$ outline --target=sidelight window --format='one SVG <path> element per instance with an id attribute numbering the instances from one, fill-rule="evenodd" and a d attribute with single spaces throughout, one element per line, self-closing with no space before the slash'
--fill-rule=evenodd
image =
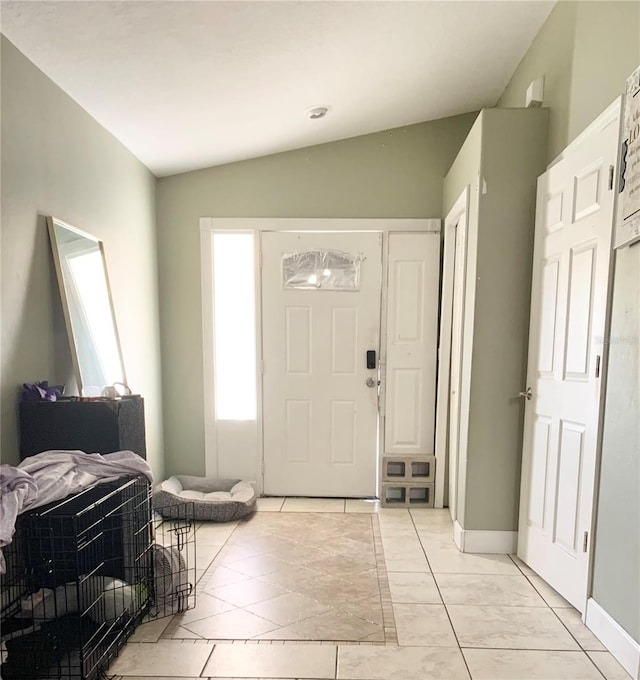
<path id="1" fill-rule="evenodd" d="M 255 420 L 257 408 L 256 369 L 255 273 L 254 250 L 254 237 L 252 233 L 213 233 L 214 314 L 215 370 L 215 399 L 217 420 Z"/>

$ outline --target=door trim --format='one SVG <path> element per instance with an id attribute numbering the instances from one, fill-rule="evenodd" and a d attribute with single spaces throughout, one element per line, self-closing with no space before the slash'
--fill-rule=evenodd
<path id="1" fill-rule="evenodd" d="M 441 282 L 441 296 L 437 378 L 435 442 L 436 470 L 434 501 L 434 508 L 444 508 L 445 483 L 447 475 L 443 474 L 449 465 L 448 435 L 449 431 L 449 398 L 453 297 L 455 271 L 454 267 L 455 253 L 455 236 L 458 223 L 464 216 L 463 227 L 466 233 L 468 226 L 470 187 L 467 185 L 456 201 L 444 220 L 443 235 L 444 243 Z M 451 516 L 454 522 L 457 516 L 457 507 Z"/>
<path id="2" fill-rule="evenodd" d="M 257 395 L 257 449 L 249 454 L 255 461 L 255 475 L 252 479 L 258 494 L 262 494 L 264 486 L 263 472 L 264 462 L 262 422 L 262 310 L 261 306 L 262 292 L 260 269 L 260 236 L 263 231 L 378 231 L 383 232 L 383 275 L 380 361 L 387 355 L 383 332 L 386 322 L 386 283 L 385 274 L 388 236 L 388 232 L 441 232 L 441 222 L 439 218 L 414 219 L 395 218 L 391 219 L 377 218 L 235 218 L 202 217 L 199 222 L 201 254 L 203 370 L 204 452 L 205 474 L 217 476 L 224 453 L 218 445 L 218 430 L 215 418 L 215 397 L 211 388 L 215 374 L 213 346 L 214 338 L 213 307 L 213 264 L 212 249 L 214 232 L 250 232 L 254 234 L 256 253 L 256 365 Z M 384 364 L 380 378 L 384 381 Z"/>

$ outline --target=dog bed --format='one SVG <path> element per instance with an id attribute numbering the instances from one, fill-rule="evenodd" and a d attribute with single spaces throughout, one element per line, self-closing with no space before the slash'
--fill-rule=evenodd
<path id="1" fill-rule="evenodd" d="M 193 507 L 193 515 L 191 519 L 222 522 L 243 518 L 256 510 L 256 493 L 250 483 L 236 479 L 230 480 L 191 476 L 178 475 L 165 480 L 153 492 L 153 508 L 165 518 L 185 517 L 185 503 L 189 504 L 187 508 Z"/>

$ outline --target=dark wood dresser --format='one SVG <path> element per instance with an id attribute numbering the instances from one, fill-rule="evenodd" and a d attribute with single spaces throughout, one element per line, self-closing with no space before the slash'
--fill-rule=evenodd
<path id="1" fill-rule="evenodd" d="M 20 459 L 48 450 L 79 450 L 89 453 L 108 453 L 121 450 L 130 450 L 146 459 L 144 400 L 138 394 L 115 399 L 105 399 L 90 401 L 63 399 L 54 402 L 44 401 L 21 401 L 19 409 L 20 445 Z"/>

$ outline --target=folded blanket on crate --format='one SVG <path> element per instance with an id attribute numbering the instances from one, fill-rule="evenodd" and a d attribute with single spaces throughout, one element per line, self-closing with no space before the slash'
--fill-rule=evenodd
<path id="1" fill-rule="evenodd" d="M 25 509 L 31 506 L 37 498 L 38 488 L 35 480 L 29 473 L 9 465 L 0 465 L 0 573 L 5 574 L 6 567 L 1 548 L 11 543 L 17 516 Z"/>
<path id="2" fill-rule="evenodd" d="M 5 573 L 6 566 L 2 554 L 2 547 L 8 545 L 12 539 L 18 514 L 63 498 L 96 485 L 113 481 L 124 476 L 144 475 L 153 483 L 152 471 L 146 461 L 131 451 L 122 451 L 106 454 L 93 453 L 89 454 L 79 451 L 46 451 L 25 459 L 16 467 L 8 465 L 0 465 L 0 573 Z"/>

